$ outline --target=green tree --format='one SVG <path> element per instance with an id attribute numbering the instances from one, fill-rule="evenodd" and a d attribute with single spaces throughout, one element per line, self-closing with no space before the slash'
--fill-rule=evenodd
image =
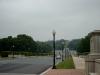
<path id="1" fill-rule="evenodd" d="M 41 42 L 37 41 L 38 47 L 37 48 L 40 53 L 47 53 L 51 52 L 52 48 L 50 45 L 45 42 Z"/>
<path id="2" fill-rule="evenodd" d="M 7 36 L 9 37 L 0 39 L 0 50 L 3 51 L 10 51 L 11 49 L 11 47 L 13 44 L 12 36 Z"/>
<path id="3" fill-rule="evenodd" d="M 37 48 L 37 44 L 36 43 L 32 38 L 32 37 L 24 34 L 20 34 L 19 36 L 18 34 L 16 39 L 15 37 L 16 47 L 17 45 L 17 50 L 21 50 L 20 49 L 24 51 L 31 51 L 36 52 Z"/>
<path id="4" fill-rule="evenodd" d="M 75 39 L 71 40 L 68 44 L 68 48 L 71 50 L 77 50 L 77 48 L 81 40 L 82 39 Z"/>
<path id="5" fill-rule="evenodd" d="M 90 36 L 86 36 L 87 37 L 80 39 L 82 40 L 78 43 L 77 52 L 79 53 L 83 53 L 90 52 Z"/>
<path id="6" fill-rule="evenodd" d="M 23 51 L 37 53 L 47 53 L 51 51 L 52 49 L 50 45 L 48 43 L 44 42 L 35 42 L 32 37 L 25 34 L 20 34 L 15 37 L 9 36 L 6 38 L 4 38 L 0 39 L 0 51 Z"/>

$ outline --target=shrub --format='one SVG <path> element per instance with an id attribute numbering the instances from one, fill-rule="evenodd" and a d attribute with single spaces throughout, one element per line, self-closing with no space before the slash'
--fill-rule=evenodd
<path id="1" fill-rule="evenodd" d="M 3 57 L 8 57 L 9 53 L 10 52 L 0 52 L 0 56 Z"/>

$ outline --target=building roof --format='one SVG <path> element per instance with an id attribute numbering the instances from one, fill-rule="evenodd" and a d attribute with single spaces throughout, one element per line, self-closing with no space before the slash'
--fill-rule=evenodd
<path id="1" fill-rule="evenodd" d="M 100 30 L 93 30 L 95 31 L 91 32 L 88 34 L 89 36 L 98 35 L 100 36 Z"/>

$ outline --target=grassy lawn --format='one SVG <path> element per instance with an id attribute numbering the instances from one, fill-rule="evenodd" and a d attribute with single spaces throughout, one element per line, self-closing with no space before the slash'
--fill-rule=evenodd
<path id="1" fill-rule="evenodd" d="M 56 66 L 57 69 L 74 69 L 75 68 L 74 63 L 72 58 L 71 57 L 67 59 L 62 62 L 61 62 L 58 64 Z"/>

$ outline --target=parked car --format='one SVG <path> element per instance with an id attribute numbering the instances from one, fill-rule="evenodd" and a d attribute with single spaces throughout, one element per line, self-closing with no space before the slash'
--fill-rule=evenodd
<path id="1" fill-rule="evenodd" d="M 57 54 L 56 59 L 61 59 L 61 57 L 62 56 L 58 55 Z"/>

